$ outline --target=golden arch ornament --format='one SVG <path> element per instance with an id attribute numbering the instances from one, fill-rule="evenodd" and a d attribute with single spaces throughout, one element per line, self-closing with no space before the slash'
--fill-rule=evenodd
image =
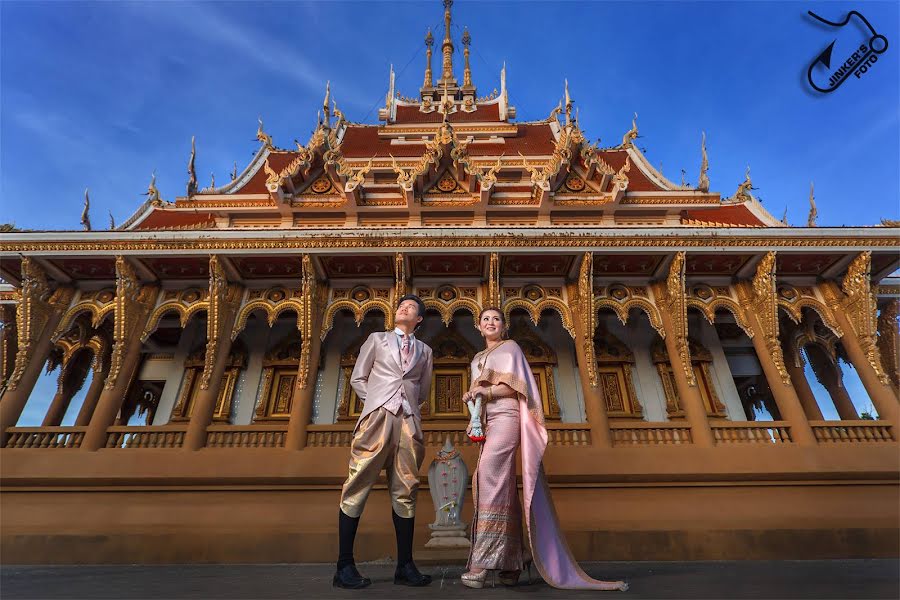
<path id="1" fill-rule="evenodd" d="M 352 290 L 331 290 L 331 299 L 323 314 L 322 330 L 319 338 L 324 341 L 334 324 L 334 319 L 337 313 L 342 310 L 347 310 L 353 314 L 355 322 L 359 326 L 367 314 L 375 309 L 381 311 L 385 317 L 385 328 L 387 329 L 393 326 L 394 311 L 389 299 L 392 290 L 381 290 L 369 288 L 359 287 Z"/>
<path id="2" fill-rule="evenodd" d="M 613 284 L 594 291 L 593 307 L 595 314 L 604 308 L 612 310 L 623 325 L 627 323 L 630 311 L 635 308 L 639 309 L 646 314 L 651 325 L 661 338 L 665 338 L 665 332 L 658 309 L 648 298 L 646 288 L 639 286 L 627 286 L 620 284 Z"/>

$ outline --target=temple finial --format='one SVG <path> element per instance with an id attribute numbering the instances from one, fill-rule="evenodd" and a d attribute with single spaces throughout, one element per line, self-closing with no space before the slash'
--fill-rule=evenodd
<path id="1" fill-rule="evenodd" d="M 572 105 L 572 101 L 569 93 L 568 82 L 565 78 L 565 96 L 564 107 L 566 118 L 566 125 L 568 126 L 571 122 Z"/>
<path id="2" fill-rule="evenodd" d="M 390 109 L 391 107 L 394 95 L 394 88 L 395 76 L 392 63 L 390 66 L 389 79 L 389 89 L 387 93 L 386 100 L 386 108 Z"/>
<path id="3" fill-rule="evenodd" d="M 444 16 L 445 30 L 445 34 L 442 46 L 443 64 L 442 75 L 441 79 L 450 83 L 455 86 L 456 82 L 453 73 L 452 56 L 453 50 L 453 46 L 451 38 L 451 8 L 454 0 L 444 0 L 443 4 L 445 9 Z"/>
<path id="4" fill-rule="evenodd" d="M 231 181 L 232 181 L 236 180 L 237 176 L 237 162 L 235 161 L 234 160 L 233 169 L 231 173 Z"/>
<path id="5" fill-rule="evenodd" d="M 705 132 L 702 132 L 701 143 L 701 161 L 700 174 L 698 182 L 697 189 L 703 192 L 708 192 L 709 190 L 710 182 L 707 174 L 709 165 L 705 141 Z"/>
<path id="6" fill-rule="evenodd" d="M 635 112 L 633 117 L 632 128 L 624 134 L 622 140 L 622 146 L 627 147 L 633 145 L 633 140 L 638 137 L 638 130 L 636 122 L 637 117 L 637 113 Z"/>
<path id="7" fill-rule="evenodd" d="M 272 149 L 273 147 L 273 141 L 271 136 L 265 133 L 263 123 L 261 115 L 258 119 L 258 123 L 257 140 L 263 143 L 267 148 Z"/>
<path id="8" fill-rule="evenodd" d="M 423 86 L 425 88 L 433 87 L 432 72 L 432 49 L 434 42 L 434 38 L 430 28 L 429 28 L 425 37 L 426 53 L 426 65 L 425 76 Z"/>
<path id="9" fill-rule="evenodd" d="M 508 99 L 506 83 L 506 66 L 504 61 L 500 74 L 499 112 L 499 116 L 502 121 L 506 121 L 508 117 Z"/>
<path id="10" fill-rule="evenodd" d="M 330 118 L 331 114 L 330 105 L 330 81 L 327 81 L 325 95 L 323 105 L 324 123 L 326 127 L 330 127 Z"/>
<path id="11" fill-rule="evenodd" d="M 195 165 L 196 153 L 195 136 L 192 136 L 191 146 L 191 150 L 188 167 L 189 180 L 187 186 L 187 195 L 190 197 L 197 193 L 198 187 Z M 260 129 L 262 126 L 262 122 L 260 118 Z"/>
<path id="12" fill-rule="evenodd" d="M 464 70 L 463 87 L 472 87 L 472 83 L 470 65 L 470 51 L 469 47 L 471 43 L 471 37 L 467 28 L 464 28 L 462 39 L 462 41 L 464 48 Z"/>
<path id="13" fill-rule="evenodd" d="M 82 213 L 80 222 L 82 226 L 85 231 L 92 231 L 91 224 L 89 214 L 90 204 L 89 191 L 86 187 L 84 194 L 84 205 Z"/>
<path id="14" fill-rule="evenodd" d="M 785 207 L 781 221 L 782 224 L 787 227 L 789 226 L 788 217 L 788 209 L 786 205 Z"/>
<path id="15" fill-rule="evenodd" d="M 818 214 L 814 196 L 814 186 L 812 181 L 810 187 L 809 199 L 810 209 L 809 208 L 807 227 L 817 227 L 817 216 Z"/>
<path id="16" fill-rule="evenodd" d="M 214 171 L 212 174 L 211 172 L 211 178 L 210 189 L 213 190 L 216 188 L 215 177 Z"/>
<path id="17" fill-rule="evenodd" d="M 111 230 L 115 230 L 116 228 L 115 221 L 112 213 L 110 209 L 108 212 L 109 220 L 109 229 Z"/>
<path id="18" fill-rule="evenodd" d="M 160 194 L 158 189 L 156 185 L 156 171 L 154 170 L 151 176 L 151 179 L 146 192 L 143 194 L 148 197 L 148 202 L 152 205 L 156 205 L 160 203 Z"/>

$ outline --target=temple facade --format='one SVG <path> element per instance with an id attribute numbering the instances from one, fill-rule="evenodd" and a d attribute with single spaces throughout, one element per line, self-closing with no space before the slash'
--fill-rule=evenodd
<path id="1" fill-rule="evenodd" d="M 428 453 L 421 474 L 448 437 L 473 471 L 478 453 L 463 433 L 469 416 L 459 399 L 469 385 L 468 363 L 483 344 L 473 323 L 482 307 L 501 307 L 539 382 L 550 441 L 545 466 L 563 525 L 578 559 L 795 558 L 898 555 L 900 353 L 898 345 L 900 230 L 892 223 L 866 227 L 815 227 L 790 227 L 770 215 L 754 196 L 750 173 L 731 195 L 710 190 L 704 146 L 697 185 L 670 182 L 636 148 L 637 122 L 611 148 L 588 144 L 569 93 L 542 121 L 518 122 L 501 70 L 498 92 L 478 96 L 469 63 L 470 35 L 451 39 L 451 1 L 444 2 L 445 32 L 433 71 L 434 36 L 428 32 L 423 86 L 410 98 L 391 87 L 375 125 L 348 122 L 327 88 L 315 131 L 305 145 L 281 149 L 259 122 L 256 156 L 224 186 L 199 188 L 191 152 L 185 196 L 165 201 L 151 180 L 145 204 L 115 229 L 75 231 L 10 231 L 0 234 L 0 378 L 0 463 L 4 562 L 328 562 L 336 556 L 337 503 L 359 405 L 348 379 L 361 344 L 372 331 L 391 327 L 397 297 L 418 293 L 429 309 L 418 336 L 435 350 L 432 393 L 422 410 Z M 374 491 L 360 534 L 359 559 L 388 556 L 394 546 L 384 485 Z M 860 415 L 842 379 L 852 369 L 873 409 Z M 434 510 L 423 488 L 417 524 L 423 544 Z M 41 423 L 20 423 L 25 406 L 47 407 Z M 50 396 L 35 385 L 45 369 L 57 379 Z"/>

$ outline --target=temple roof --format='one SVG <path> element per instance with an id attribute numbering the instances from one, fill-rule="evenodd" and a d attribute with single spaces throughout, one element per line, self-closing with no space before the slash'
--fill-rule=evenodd
<path id="1" fill-rule="evenodd" d="M 416 97 L 405 97 L 396 90 L 392 68 L 384 107 L 379 110 L 379 124 L 350 123 L 339 109 L 328 84 L 316 128 L 308 142 L 293 149 L 278 148 L 260 123 L 257 135 L 261 145 L 251 162 L 225 186 L 197 189 L 192 147 L 188 193 L 172 202 L 161 200 L 153 182 L 147 194 L 150 199 L 119 229 L 215 229 L 406 224 L 410 226 L 452 224 L 456 226 L 505 225 L 569 225 L 596 226 L 785 227 L 753 197 L 749 175 L 730 198 L 709 189 L 705 146 L 702 150 L 701 178 L 697 186 L 675 184 L 653 167 L 633 142 L 637 135 L 637 116 L 617 147 L 601 148 L 589 145 L 579 125 L 566 83 L 563 99 L 543 121 L 517 122 L 506 84 L 506 65 L 500 71 L 499 90 L 478 98 L 468 59 L 472 40 L 467 31 L 462 35 L 463 76 L 458 78 L 453 66 L 452 2 L 444 2 L 444 38 L 440 47 L 439 71 L 432 72 L 433 34 L 426 35 L 426 63 L 422 86 Z"/>

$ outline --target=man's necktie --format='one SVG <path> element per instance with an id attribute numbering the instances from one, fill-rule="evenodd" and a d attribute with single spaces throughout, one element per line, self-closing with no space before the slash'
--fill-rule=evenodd
<path id="1" fill-rule="evenodd" d="M 401 355 L 401 366 L 405 372 L 409 367 L 410 355 L 410 338 L 408 334 L 404 334 L 402 338 Z"/>

